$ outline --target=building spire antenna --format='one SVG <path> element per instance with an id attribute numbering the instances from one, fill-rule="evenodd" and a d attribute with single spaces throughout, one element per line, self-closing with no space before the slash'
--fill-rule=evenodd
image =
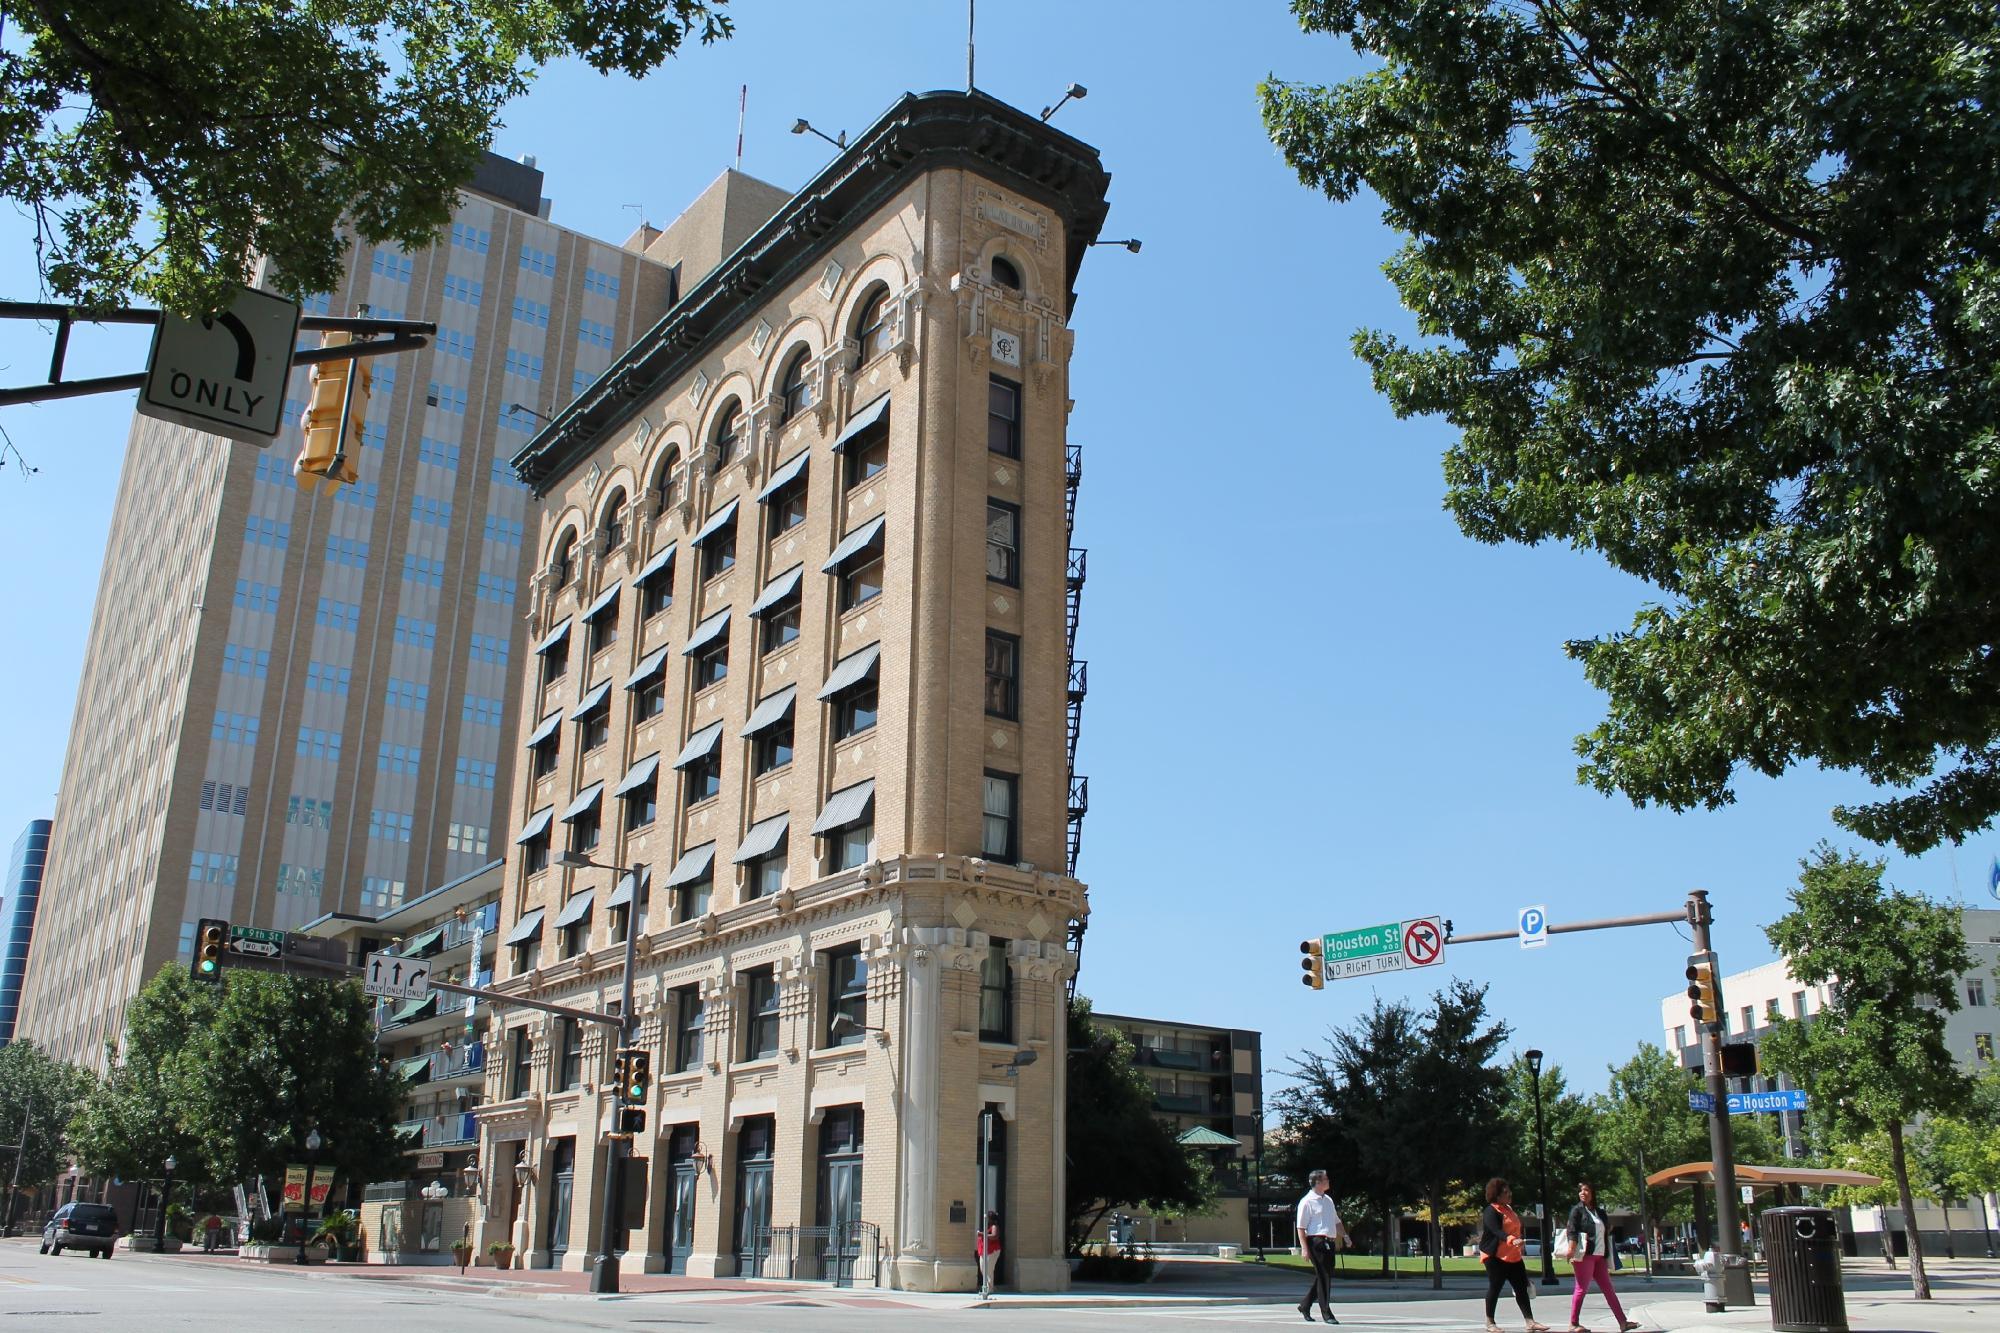
<path id="1" fill-rule="evenodd" d="M 738 131 L 736 141 L 735 169 L 740 172 L 742 168 L 745 111 L 747 107 L 747 84 L 740 85 L 739 100 Z"/>
<path id="2" fill-rule="evenodd" d="M 967 68 L 966 80 L 968 93 L 974 91 L 975 85 L 974 77 L 975 61 L 974 32 L 976 16 L 976 0 L 967 0 L 968 10 L 968 27 L 966 60 Z"/>

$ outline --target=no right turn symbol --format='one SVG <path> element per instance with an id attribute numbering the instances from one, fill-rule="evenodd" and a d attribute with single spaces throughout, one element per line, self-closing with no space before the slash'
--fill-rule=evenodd
<path id="1" fill-rule="evenodd" d="M 1441 961 L 1444 944 L 1441 922 L 1436 918 L 1423 918 L 1404 923 L 1403 938 L 1403 949 L 1407 965 L 1414 967 L 1433 965 Z"/>

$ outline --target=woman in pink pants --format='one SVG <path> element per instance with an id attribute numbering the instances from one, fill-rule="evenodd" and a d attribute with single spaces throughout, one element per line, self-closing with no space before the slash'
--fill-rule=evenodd
<path id="1" fill-rule="evenodd" d="M 1570 1214 L 1568 1226 L 1576 1248 L 1571 1259 L 1574 1277 L 1571 1311 L 1571 1333 L 1586 1333 L 1580 1322 L 1581 1309 L 1590 1284 L 1595 1281 L 1622 1333 L 1640 1327 L 1635 1323 L 1627 1320 L 1612 1285 L 1609 1269 L 1609 1234 L 1605 1214 L 1596 1206 L 1593 1186 L 1587 1181 L 1580 1183 L 1577 1204 Z"/>

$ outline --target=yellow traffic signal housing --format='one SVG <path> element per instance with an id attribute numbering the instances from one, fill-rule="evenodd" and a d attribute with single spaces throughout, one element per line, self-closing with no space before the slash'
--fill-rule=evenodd
<path id="1" fill-rule="evenodd" d="M 353 461 L 363 446 L 363 429 L 372 386 L 372 371 L 364 360 L 319 362 L 311 368 L 310 395 L 302 422 L 302 446 L 293 470 L 300 487 L 327 490 L 359 480 Z M 340 346 L 352 341 L 352 334 L 331 330 L 323 335 L 323 346 Z"/>
<path id="2" fill-rule="evenodd" d="M 1322 990 L 1325 983 L 1323 940 L 1316 938 L 1301 942 L 1303 976 L 1302 983 L 1311 989 Z"/>
<path id="3" fill-rule="evenodd" d="M 228 936 L 228 922 L 218 919 L 203 919 L 198 922 L 195 953 L 191 961 L 191 975 L 193 979 L 220 984 Z"/>
<path id="4" fill-rule="evenodd" d="M 1686 976 L 1690 982 L 1687 992 L 1690 1002 L 1690 1015 L 1698 1025 L 1715 1025 L 1722 1021 L 1721 997 L 1715 956 L 1711 953 L 1689 955 Z"/>
<path id="5" fill-rule="evenodd" d="M 646 1112 L 644 1107 L 628 1105 L 617 1108 L 617 1133 L 619 1137 L 630 1138 L 644 1133 L 646 1125 Z"/>
<path id="6" fill-rule="evenodd" d="M 621 1084 L 621 1095 L 626 1102 L 642 1106 L 647 1100 L 650 1084 L 650 1053 L 644 1049 L 632 1048 L 620 1053 L 624 1061 L 624 1074 Z"/>
<path id="7" fill-rule="evenodd" d="M 629 1077 L 629 1063 L 631 1051 L 619 1048 L 614 1054 L 613 1071 L 613 1086 L 619 1090 L 618 1094 L 621 1098 Z"/>

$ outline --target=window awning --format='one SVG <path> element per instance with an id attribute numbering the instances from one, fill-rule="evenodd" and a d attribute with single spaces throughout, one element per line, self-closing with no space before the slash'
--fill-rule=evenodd
<path id="1" fill-rule="evenodd" d="M 406 1142 L 415 1143 L 420 1141 L 428 1122 L 422 1119 L 401 1122 L 394 1126 L 392 1132 L 400 1139 Z"/>
<path id="2" fill-rule="evenodd" d="M 699 547 L 734 521 L 739 503 L 736 499 L 731 501 L 709 517 L 702 527 L 690 540 L 691 545 Z"/>
<path id="3" fill-rule="evenodd" d="M 406 939 L 398 951 L 400 957 L 421 957 L 439 941 L 444 933 L 444 927 L 440 926 Z"/>
<path id="4" fill-rule="evenodd" d="M 872 778 L 832 793 L 812 829 L 815 836 L 833 832 L 866 819 L 871 811 L 875 783 Z"/>
<path id="5" fill-rule="evenodd" d="M 553 820 L 554 807 L 545 807 L 531 815 L 523 826 L 515 841 L 517 845 L 524 845 L 546 835 Z"/>
<path id="6" fill-rule="evenodd" d="M 661 756 L 658 751 L 635 762 L 611 792 L 615 796 L 623 796 L 652 780 L 658 768 Z"/>
<path id="7" fill-rule="evenodd" d="M 1238 1149 L 1241 1145 L 1237 1139 L 1224 1135 L 1206 1126 L 1196 1125 L 1181 1133 L 1176 1140 L 1177 1144 L 1184 1147 L 1203 1149 L 1221 1148 Z"/>
<path id="8" fill-rule="evenodd" d="M 797 565 L 770 580 L 748 611 L 749 616 L 759 617 L 798 595 L 798 591 L 803 575 L 803 565 Z"/>
<path id="9" fill-rule="evenodd" d="M 440 992 L 433 992 L 420 999 L 411 1000 L 393 1012 L 390 1017 L 390 1024 L 401 1024 L 411 1022 L 425 1015 L 425 1011 L 434 1008 L 438 1001 Z"/>
<path id="10" fill-rule="evenodd" d="M 682 769 L 708 758 L 718 750 L 724 724 L 716 721 L 691 736 L 673 764 L 674 769 Z"/>
<path id="11" fill-rule="evenodd" d="M 554 928 L 559 929 L 570 927 L 587 918 L 590 912 L 594 896 L 594 890 L 586 889 L 571 896 L 565 903 L 552 923 Z"/>
<path id="12" fill-rule="evenodd" d="M 727 607 L 705 619 L 696 626 L 683 650 L 683 655 L 692 655 L 726 633 L 730 612 Z"/>
<path id="13" fill-rule="evenodd" d="M 670 889 L 708 877 L 712 873 L 716 844 L 712 841 L 686 851 L 679 859 L 665 881 L 665 887 Z"/>
<path id="14" fill-rule="evenodd" d="M 533 749 L 546 741 L 556 732 L 562 721 L 562 710 L 559 708 L 543 718 L 527 738 L 525 748 Z"/>
<path id="15" fill-rule="evenodd" d="M 886 524 L 886 516 L 878 516 L 867 523 L 847 534 L 822 566 L 822 572 L 834 573 L 856 556 L 879 543 Z"/>
<path id="16" fill-rule="evenodd" d="M 788 811 L 755 823 L 746 833 L 733 858 L 734 863 L 744 863 L 761 858 L 772 853 L 785 843 L 787 835 L 789 815 Z"/>
<path id="17" fill-rule="evenodd" d="M 804 473 L 810 461 L 810 451 L 802 451 L 790 460 L 780 465 L 756 497 L 759 502 L 766 502 Z"/>
<path id="18" fill-rule="evenodd" d="M 427 1081 L 431 1062 L 429 1054 L 424 1054 L 393 1062 L 393 1066 L 397 1074 L 406 1080 L 419 1083 Z"/>
<path id="19" fill-rule="evenodd" d="M 876 674 L 882 646 L 878 642 L 857 650 L 836 662 L 816 697 L 822 700 L 829 699 L 849 689 Z"/>
<path id="20" fill-rule="evenodd" d="M 632 901 L 635 885 L 635 875 L 628 873 L 622 877 L 616 887 L 606 900 L 607 909 L 618 907 L 629 907 Z M 641 866 L 636 873 L 639 885 L 650 885 L 650 870 Z"/>
<path id="21" fill-rule="evenodd" d="M 796 686 L 787 686 L 759 702 L 739 735 L 748 738 L 791 715 L 793 711 L 796 694 Z"/>
<path id="22" fill-rule="evenodd" d="M 641 661 L 626 681 L 624 688 L 629 691 L 637 689 L 659 673 L 670 650 L 668 646 L 664 645 L 651 653 Z"/>
<path id="23" fill-rule="evenodd" d="M 588 690 L 577 705 L 569 712 L 570 720 L 580 720 L 600 706 L 604 704 L 610 690 L 612 682 L 608 679 Z"/>
<path id="24" fill-rule="evenodd" d="M 570 632 L 572 621 L 566 617 L 557 625 L 536 645 L 534 652 L 539 655 L 548 652 L 562 642 Z"/>
<path id="25" fill-rule="evenodd" d="M 544 914 L 544 908 L 535 908 L 524 914 L 502 942 L 509 947 L 518 946 L 538 937 L 542 929 Z"/>
<path id="26" fill-rule="evenodd" d="M 842 452 L 856 440 L 886 418 L 890 402 L 890 395 L 886 392 L 852 415 L 831 447 L 836 452 Z"/>
<path id="27" fill-rule="evenodd" d="M 622 590 L 622 584 L 613 584 L 596 599 L 582 614 L 581 619 L 587 623 L 592 622 L 616 604 Z"/>
<path id="28" fill-rule="evenodd" d="M 570 822 L 591 811 L 598 805 L 604 789 L 605 783 L 601 780 L 592 784 L 579 793 L 561 815 L 563 822 Z"/>
<path id="29" fill-rule="evenodd" d="M 674 559 L 676 548 L 673 543 L 669 543 L 646 562 L 633 577 L 632 582 L 636 585 L 642 585 L 660 573 Z"/>

